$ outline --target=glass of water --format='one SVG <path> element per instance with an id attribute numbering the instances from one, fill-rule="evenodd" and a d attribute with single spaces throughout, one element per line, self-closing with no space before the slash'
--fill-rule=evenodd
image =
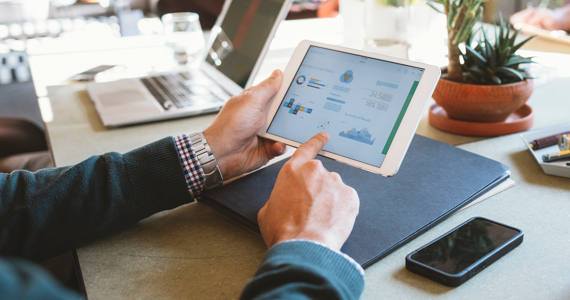
<path id="1" fill-rule="evenodd" d="M 410 21 L 410 0 L 365 0 L 365 24 L 366 44 L 369 46 L 389 46 L 397 44 L 408 44 Z"/>
<path id="2" fill-rule="evenodd" d="M 180 13 L 170 13 L 162 16 L 162 21 L 164 28 L 166 46 L 173 49 L 176 60 L 180 63 L 191 63 L 197 58 L 205 44 L 205 42 L 201 26 L 199 20 L 199 14 L 188 12 L 182 12 Z"/>

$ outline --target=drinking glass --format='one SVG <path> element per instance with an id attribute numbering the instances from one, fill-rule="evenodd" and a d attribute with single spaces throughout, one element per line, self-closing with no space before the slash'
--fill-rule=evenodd
<path id="1" fill-rule="evenodd" d="M 410 0 L 365 0 L 365 24 L 366 44 L 370 46 L 388 46 L 396 44 L 407 44 L 409 36 L 410 8 Z"/>
<path id="2" fill-rule="evenodd" d="M 199 20 L 199 14 L 188 12 L 182 12 L 180 13 L 171 13 L 163 15 L 162 19 L 164 30 L 166 46 L 173 49 L 176 60 L 180 63 L 190 63 L 195 60 L 204 46 L 205 42 L 201 26 Z"/>

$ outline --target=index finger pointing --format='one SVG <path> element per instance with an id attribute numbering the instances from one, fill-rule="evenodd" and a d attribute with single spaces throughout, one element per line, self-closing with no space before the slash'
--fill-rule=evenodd
<path id="1" fill-rule="evenodd" d="M 299 147 L 295 152 L 292 157 L 292 159 L 299 159 L 307 161 L 314 159 L 318 153 L 326 144 L 329 140 L 329 136 L 327 132 L 322 132 L 317 134 L 310 139 L 306 142 L 299 146 Z"/>

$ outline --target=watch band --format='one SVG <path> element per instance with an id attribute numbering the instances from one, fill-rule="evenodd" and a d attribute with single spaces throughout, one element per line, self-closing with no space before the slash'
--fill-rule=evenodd
<path id="1" fill-rule="evenodd" d="M 206 178 L 204 184 L 204 189 L 207 190 L 223 185 L 223 178 L 215 157 L 212 152 L 210 147 L 207 142 L 202 132 L 196 132 L 189 135 L 192 145 L 197 156 Z"/>

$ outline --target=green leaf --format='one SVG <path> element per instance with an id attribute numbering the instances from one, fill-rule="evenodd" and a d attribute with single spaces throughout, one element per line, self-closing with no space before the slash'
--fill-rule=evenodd
<path id="1" fill-rule="evenodd" d="M 534 63 L 533 62 L 531 58 L 526 58 L 518 56 L 514 57 L 512 57 L 504 64 L 509 67 L 516 66 L 520 64 Z"/>
<path id="2" fill-rule="evenodd" d="M 514 56 L 513 55 L 511 49 L 511 47 L 506 47 L 501 54 L 504 55 Z"/>
<path id="3" fill-rule="evenodd" d="M 496 37 L 497 43 L 496 41 L 496 45 L 503 45 L 504 32 L 504 28 L 503 24 L 504 24 L 502 13 L 501 11 L 500 14 L 500 22 L 498 26 L 497 25 L 496 23 L 495 28 L 495 32 L 497 32 L 496 28 L 499 27 L 500 30 L 498 36 Z"/>
<path id="4" fill-rule="evenodd" d="M 471 46 L 473 45 L 473 41 L 475 37 L 475 36 L 479 31 L 480 30 L 482 29 L 480 28 L 478 28 L 478 29 L 474 31 L 472 30 L 470 33 L 470 35 L 468 39 L 468 43 L 467 45 Z"/>
<path id="5" fill-rule="evenodd" d="M 521 72 L 520 72 L 508 67 L 500 67 L 496 69 L 497 74 L 498 73 L 504 74 L 507 76 L 516 78 L 519 81 L 523 81 L 524 79 L 523 73 L 522 75 Z"/>
<path id="6" fill-rule="evenodd" d="M 498 85 L 502 84 L 502 82 L 500 78 L 499 77 L 495 75 L 491 75 L 491 78 L 494 83 Z"/>
<path id="7" fill-rule="evenodd" d="M 516 30 L 514 35 L 511 38 L 509 42 L 509 46 L 513 47 L 518 36 L 521 31 L 521 29 L 517 30 Z"/>
<path id="8" fill-rule="evenodd" d="M 499 40 L 500 40 L 500 45 L 501 51 L 509 47 L 511 47 L 509 39 L 510 32 L 510 28 L 508 24 L 502 20 L 502 13 L 501 15 L 501 22 L 499 26 L 500 26 L 500 34 L 501 36 Z"/>
<path id="9" fill-rule="evenodd" d="M 485 65 L 487 64 L 487 60 L 482 56 L 474 50 L 474 49 L 467 45 L 465 45 L 466 50 L 471 56 L 474 60 L 481 63 Z"/>
<path id="10" fill-rule="evenodd" d="M 469 24 L 463 24 L 465 25 L 461 27 L 454 40 L 453 41 L 454 44 L 458 44 L 466 42 L 468 38 L 472 31 L 472 26 Z"/>
<path id="11" fill-rule="evenodd" d="M 472 66 L 474 67 L 469 68 L 468 72 L 471 74 L 472 74 L 479 77 L 483 77 L 484 75 L 482 71 L 476 66 Z"/>
<path id="12" fill-rule="evenodd" d="M 436 3 L 432 1 L 427 2 L 427 3 L 431 8 L 440 13 L 442 14 L 446 13 L 444 11 L 444 6 L 439 3 Z"/>
<path id="13" fill-rule="evenodd" d="M 536 37 L 536 35 L 535 35 L 533 36 L 532 36 L 526 39 L 513 47 L 512 46 L 511 53 L 514 53 L 519 49 L 525 44 L 532 39 Z"/>
<path id="14" fill-rule="evenodd" d="M 465 30 L 463 35 L 461 41 L 466 41 L 467 39 L 468 34 L 472 32 L 474 27 L 477 23 L 480 19 L 481 21 L 483 10 L 482 12 L 482 7 L 480 7 L 475 17 L 472 18 L 468 20 L 465 21 L 467 21 L 467 25 L 463 26 L 469 30 Z M 476 30 L 478 31 L 482 29 L 482 27 L 480 27 Z"/>
<path id="15" fill-rule="evenodd" d="M 495 35 L 495 44 L 498 49 L 501 45 L 500 40 L 500 36 L 498 31 L 498 27 L 499 27 L 497 23 L 494 23 L 493 31 Z"/>
<path id="16" fill-rule="evenodd" d="M 511 53 L 511 49 L 510 47 L 506 47 L 505 50 L 504 48 L 500 54 L 501 58 L 501 64 L 497 64 L 500 65 L 504 65 L 504 62 L 509 59 L 509 58 L 513 56 Z"/>
<path id="17" fill-rule="evenodd" d="M 490 65 L 494 66 L 495 64 L 496 66 L 496 50 L 495 48 L 489 40 L 485 31 L 486 30 L 483 30 L 483 34 L 484 38 L 486 51 L 488 56 Z"/>
<path id="18" fill-rule="evenodd" d="M 453 29 L 454 24 L 458 10 L 459 10 L 458 6 L 456 2 L 451 2 L 453 3 L 450 3 L 449 11 L 447 17 L 448 24 L 448 29 Z"/>

